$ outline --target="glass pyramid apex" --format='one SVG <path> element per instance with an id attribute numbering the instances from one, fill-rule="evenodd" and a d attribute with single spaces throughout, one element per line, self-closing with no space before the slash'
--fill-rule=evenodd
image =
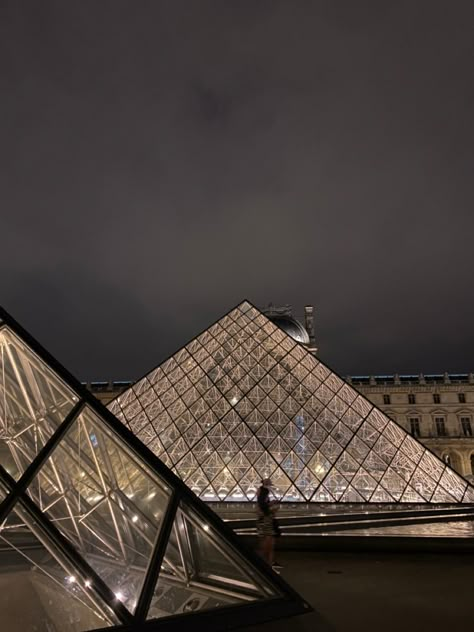
<path id="1" fill-rule="evenodd" d="M 152 453 L 21 328 L 7 313 L 0 309 L 0 553 L 1 618 L 9 631 L 98 630 L 121 625 L 120 629 L 196 629 L 200 616 L 208 629 L 221 629 L 231 622 L 235 625 L 310 611 L 310 607 L 258 558 L 245 550 L 232 531 Z M 212 459 L 202 467 L 204 477 L 221 463 Z M 30 608 L 23 608 L 26 598 Z"/>
<path id="2" fill-rule="evenodd" d="M 122 421 L 202 498 L 208 501 L 232 501 L 253 500 L 261 479 L 270 476 L 282 500 L 291 502 L 456 503 L 474 501 L 474 488 L 466 481 L 306 349 L 273 323 L 248 301 L 244 301 L 110 403 L 108 407 Z"/>

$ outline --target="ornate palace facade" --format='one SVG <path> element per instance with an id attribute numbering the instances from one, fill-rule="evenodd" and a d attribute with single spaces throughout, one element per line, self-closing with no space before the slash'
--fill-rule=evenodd
<path id="1" fill-rule="evenodd" d="M 474 377 L 472 373 L 459 375 L 446 373 L 442 375 L 402 375 L 353 377 L 349 379 L 353 386 L 380 408 L 391 418 L 402 426 L 465 477 L 474 477 Z"/>

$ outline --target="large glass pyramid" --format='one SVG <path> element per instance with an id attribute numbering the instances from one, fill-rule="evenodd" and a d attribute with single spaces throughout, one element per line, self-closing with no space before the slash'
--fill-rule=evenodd
<path id="1" fill-rule="evenodd" d="M 3 629 L 13 632 L 56 632 L 100 629 L 121 625 L 128 629 L 199 629 L 200 617 L 207 629 L 222 629 L 229 624 L 258 621 L 306 611 L 310 608 L 256 556 L 244 551 L 232 531 L 110 413 L 40 347 L 9 315 L 0 310 L 0 609 Z"/>
<path id="2" fill-rule="evenodd" d="M 178 474 L 194 492 L 206 501 L 232 501 L 253 500 L 261 478 L 270 477 L 284 501 L 294 501 L 382 503 L 474 503 L 474 489 L 467 482 L 298 343 L 247 302 L 243 302 L 112 402 L 108 406 L 156 455 Z"/>

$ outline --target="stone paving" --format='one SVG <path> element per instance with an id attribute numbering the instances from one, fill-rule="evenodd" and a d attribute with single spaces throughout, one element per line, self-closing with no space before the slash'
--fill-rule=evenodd
<path id="1" fill-rule="evenodd" d="M 248 628 L 249 632 L 282 632 L 288 630 L 295 632 L 412 632 L 460 632 L 474 629 L 473 599 L 474 595 L 474 555 L 428 554 L 354 554 L 332 553 L 282 552 L 277 558 L 284 566 L 281 574 L 315 609 L 314 613 L 303 616 Z"/>

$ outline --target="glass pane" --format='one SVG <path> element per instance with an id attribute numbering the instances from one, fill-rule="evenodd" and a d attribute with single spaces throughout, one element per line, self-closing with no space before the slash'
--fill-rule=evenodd
<path id="1" fill-rule="evenodd" d="M 7 520 L 0 528 L 0 609 L 2 621 L 2 629 L 11 632 L 59 632 L 65 630 L 79 632 L 107 627 L 118 623 L 113 614 L 94 592 L 93 584 L 87 578 L 83 578 L 49 541 L 42 533 L 41 540 L 37 537 L 38 527 L 28 519 L 26 512 L 19 507 L 18 512 L 12 512 Z"/>
<path id="2" fill-rule="evenodd" d="M 77 419 L 70 430 L 41 469 L 28 492 L 45 513 L 72 542 L 87 561 L 130 610 L 134 610 L 152 552 L 170 496 L 170 491 L 165 484 L 149 471 L 137 457 L 133 456 L 117 438 L 107 431 L 99 418 L 87 408 Z"/>
<path id="3" fill-rule="evenodd" d="M 18 479 L 70 411 L 77 399 L 73 392 L 21 341 L 5 326 L 0 331 L 0 462 L 14 478 Z"/>
<path id="4" fill-rule="evenodd" d="M 3 488 L 3 485 L 1 481 L 0 482 L 0 503 L 2 502 L 7 495 L 7 490 Z"/>
<path id="5" fill-rule="evenodd" d="M 276 591 L 244 560 L 202 519 L 187 507 L 182 506 L 177 512 L 164 557 L 158 581 L 147 618 L 151 619 L 183 613 L 214 608 L 222 606 L 278 596 Z"/>
<path id="6" fill-rule="evenodd" d="M 11 476 L 16 479 L 20 478 L 21 473 L 15 461 L 12 443 L 11 441 L 8 441 L 4 438 L 0 436 L 0 464 L 7 472 Z M 2 423 L 0 419 L 0 426 Z"/>

